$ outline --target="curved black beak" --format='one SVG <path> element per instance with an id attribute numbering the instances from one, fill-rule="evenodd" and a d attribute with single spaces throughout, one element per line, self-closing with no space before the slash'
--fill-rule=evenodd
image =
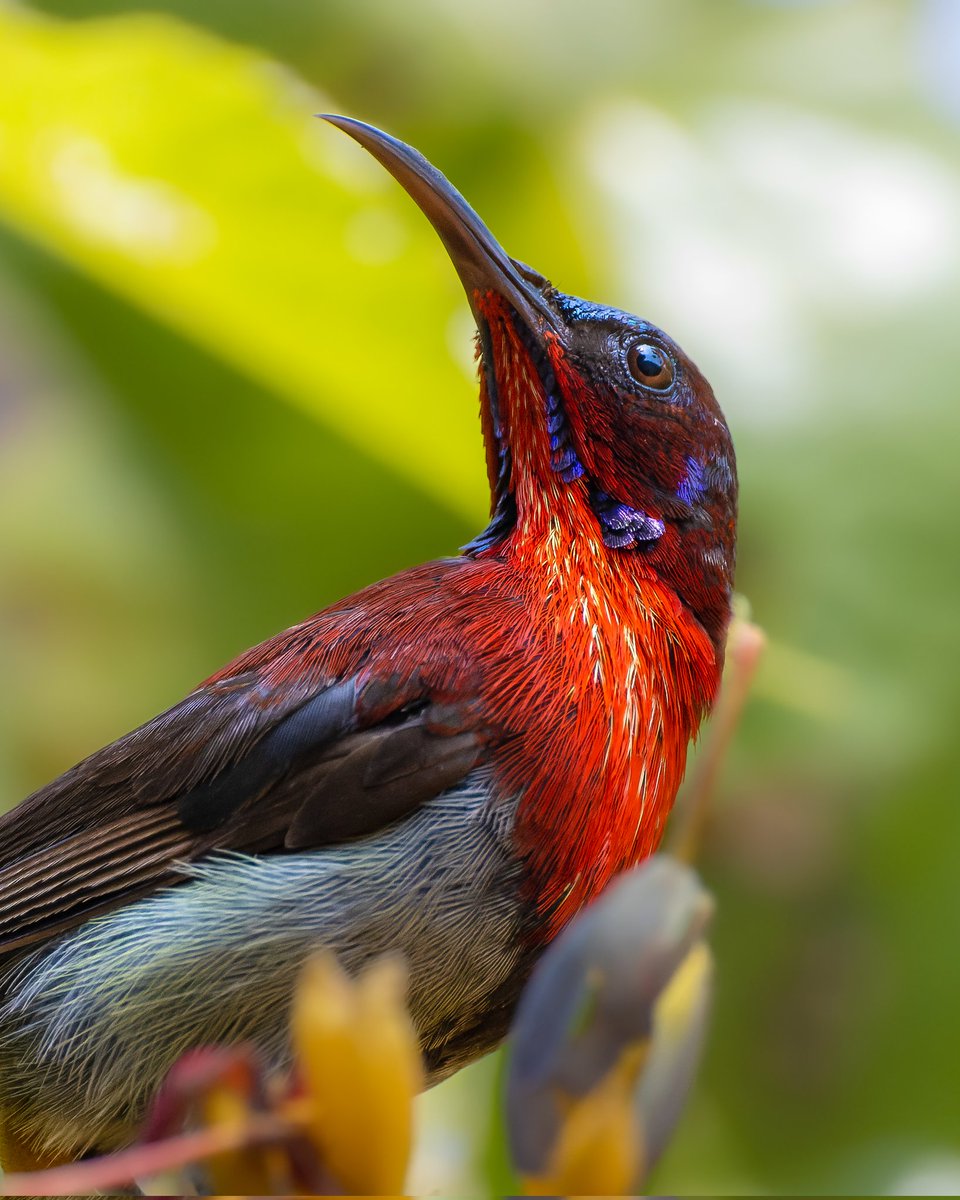
<path id="1" fill-rule="evenodd" d="M 540 335 L 545 327 L 555 327 L 556 319 L 536 283 L 522 273 L 524 269 L 506 254 L 476 213 L 450 182 L 415 149 L 366 123 L 345 116 L 320 114 L 326 120 L 351 136 L 374 156 L 393 176 L 408 193 L 431 223 L 442 241 L 460 278 L 475 316 L 480 324 L 476 296 L 492 291 L 502 296 L 514 309 L 532 333 Z M 544 281 L 530 272 L 543 285 Z"/>

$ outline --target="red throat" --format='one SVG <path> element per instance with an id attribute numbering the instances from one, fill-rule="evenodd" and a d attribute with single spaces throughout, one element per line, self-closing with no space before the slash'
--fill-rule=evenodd
<path id="1" fill-rule="evenodd" d="M 585 477 L 566 483 L 551 468 L 544 388 L 533 363 L 497 298 L 482 299 L 496 365 L 501 424 L 512 455 L 517 524 L 509 538 L 493 551 L 511 561 L 539 627 L 537 643 L 545 649 L 540 667 L 524 681 L 510 680 L 505 692 L 524 695 L 527 734 L 521 751 L 504 757 L 503 786 L 522 793 L 516 832 L 518 848 L 529 867 L 535 901 L 551 937 L 615 875 L 655 851 L 684 772 L 688 744 L 715 695 L 721 667 L 711 638 L 639 552 L 608 549 L 589 503 L 589 485 Z"/>

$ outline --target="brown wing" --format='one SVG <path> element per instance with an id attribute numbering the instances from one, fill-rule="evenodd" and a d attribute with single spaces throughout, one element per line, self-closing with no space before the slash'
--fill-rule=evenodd
<path id="1" fill-rule="evenodd" d="M 448 704 L 436 711 L 414 672 L 409 679 L 360 684 L 357 678 L 267 687 L 260 672 L 249 672 L 209 682 L 174 708 L 87 759 L 0 818 L 0 956 L 44 940 L 89 918 L 184 877 L 176 865 L 217 849 L 251 852 L 283 852 L 327 845 L 369 833 L 396 820 L 463 778 L 483 756 L 479 735 L 457 721 Z"/>

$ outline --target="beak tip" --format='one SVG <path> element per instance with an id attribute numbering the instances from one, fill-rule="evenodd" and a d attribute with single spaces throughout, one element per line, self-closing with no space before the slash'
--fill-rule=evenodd
<path id="1" fill-rule="evenodd" d="M 364 128 L 364 124 L 352 118 L 338 114 L 321 112 L 313 115 L 317 118 L 324 121 L 348 133 L 352 133 L 354 127 Z"/>
<path id="2" fill-rule="evenodd" d="M 404 153 L 417 158 L 421 157 L 418 153 L 395 138 L 367 122 L 343 115 L 330 113 L 317 113 L 317 117 L 336 127 L 351 137 L 386 165 L 388 165 L 381 156 L 385 149 L 393 156 Z"/>

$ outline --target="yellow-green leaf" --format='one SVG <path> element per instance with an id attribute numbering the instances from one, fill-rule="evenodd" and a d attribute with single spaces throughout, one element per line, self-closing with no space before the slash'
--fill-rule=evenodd
<path id="1" fill-rule="evenodd" d="M 425 221 L 378 165 L 312 114 L 333 104 L 255 51 L 226 44 L 172 20 L 142 14 L 76 24 L 56 21 L 17 8 L 2 7 L 0 22 L 0 221 L 288 398 L 458 512 L 478 520 L 487 509 L 473 394 L 468 377 L 469 322 L 454 274 Z M 416 356 L 406 343 L 415 328 Z"/>

